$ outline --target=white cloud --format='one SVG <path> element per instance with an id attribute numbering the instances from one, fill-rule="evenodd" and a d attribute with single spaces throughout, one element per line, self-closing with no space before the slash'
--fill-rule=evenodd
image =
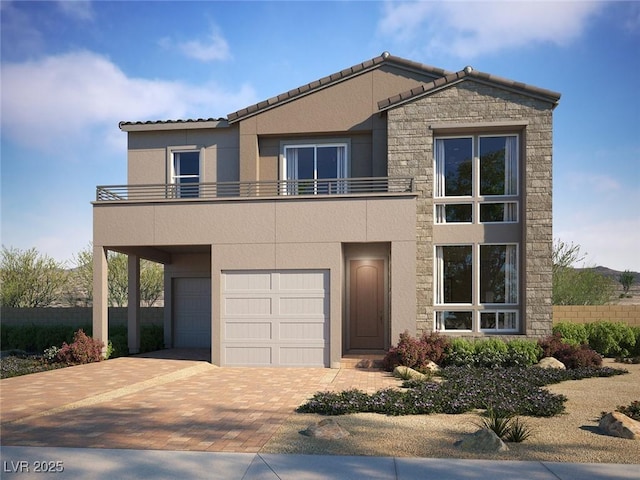
<path id="1" fill-rule="evenodd" d="M 230 49 L 226 40 L 221 34 L 215 26 L 208 38 L 204 41 L 198 40 L 194 40 L 183 42 L 177 42 L 168 37 L 166 37 L 160 40 L 160 45 L 166 48 L 172 49 L 176 49 L 186 56 L 203 62 L 207 62 L 225 60 L 231 58 Z"/>
<path id="2" fill-rule="evenodd" d="M 406 3 L 387 2 L 384 8 L 384 16 L 379 23 L 379 33 L 404 42 L 409 41 L 424 45 L 428 54 L 446 53 L 452 56 L 470 58 L 481 54 L 494 53 L 506 49 L 522 48 L 534 43 L 549 43 L 565 45 L 577 39 L 582 33 L 591 17 L 600 10 L 601 4 L 597 2 L 532 2 L 528 1 L 494 2 L 427 2 L 418 1 Z"/>
<path id="3" fill-rule="evenodd" d="M 87 0 L 59 0 L 57 3 L 58 8 L 67 16 L 83 21 L 91 21 L 96 17 L 91 2 Z"/>
<path id="4" fill-rule="evenodd" d="M 568 180 L 571 186 L 572 190 L 595 192 L 600 194 L 607 193 L 616 193 L 622 190 L 622 186 L 618 180 L 610 175 L 590 172 L 572 172 Z"/>
<path id="5" fill-rule="evenodd" d="M 257 101 L 255 91 L 248 85 L 240 85 L 236 91 L 229 91 L 216 84 L 193 85 L 185 83 L 129 77 L 106 57 L 87 51 L 80 51 L 22 63 L 2 64 L 3 93 L 2 98 L 2 135 L 23 145 L 43 149 L 84 138 L 91 130 L 99 129 L 103 140 L 117 131 L 117 123 L 122 120 L 145 120 L 212 117 L 219 117 Z"/>

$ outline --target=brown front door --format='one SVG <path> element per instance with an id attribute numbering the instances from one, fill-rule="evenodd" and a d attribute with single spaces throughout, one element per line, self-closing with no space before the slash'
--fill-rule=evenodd
<path id="1" fill-rule="evenodd" d="M 350 260 L 349 265 L 349 301 L 349 329 L 350 349 L 384 349 L 386 316 L 385 307 L 385 298 L 386 294 L 384 278 L 384 259 L 374 260 Z"/>

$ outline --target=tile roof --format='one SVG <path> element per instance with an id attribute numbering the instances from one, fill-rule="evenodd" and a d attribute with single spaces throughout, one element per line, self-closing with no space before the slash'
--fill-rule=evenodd
<path id="1" fill-rule="evenodd" d="M 406 69 L 418 71 L 439 77 L 445 76 L 451 72 L 445 70 L 394 56 L 385 51 L 382 55 L 343 70 L 264 101 L 229 114 L 228 117 L 229 123 L 233 123 L 247 117 L 289 101 L 301 96 L 328 86 L 373 69 L 377 68 L 383 63 L 395 65 Z"/>
<path id="2" fill-rule="evenodd" d="M 543 100 L 553 104 L 554 108 L 558 104 L 561 94 L 556 92 L 514 81 L 475 70 L 471 67 L 467 66 L 463 70 L 448 74 L 433 81 L 378 102 L 378 109 L 382 111 L 432 93 L 441 89 L 462 81 L 466 78 L 474 79 L 478 81 L 510 90 Z"/>
<path id="3" fill-rule="evenodd" d="M 188 128 L 197 128 L 203 126 L 198 124 L 211 122 L 221 125 L 232 124 L 246 118 L 326 87 L 371 70 L 378 68 L 383 64 L 390 64 L 398 67 L 423 73 L 437 78 L 431 82 L 420 85 L 410 90 L 378 102 L 378 109 L 382 111 L 450 86 L 467 78 L 480 82 L 486 83 L 544 100 L 556 106 L 560 98 L 559 93 L 477 71 L 470 67 L 466 67 L 461 71 L 453 72 L 394 56 L 384 51 L 380 56 L 366 61 L 266 100 L 229 114 L 226 118 L 188 119 L 124 122 L 120 122 L 119 127 L 124 130 L 146 129 L 153 126 L 171 128 L 178 124 L 184 124 Z"/>

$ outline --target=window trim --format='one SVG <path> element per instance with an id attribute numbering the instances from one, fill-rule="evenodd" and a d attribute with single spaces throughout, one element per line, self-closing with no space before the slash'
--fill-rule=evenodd
<path id="1" fill-rule="evenodd" d="M 440 332 L 481 333 L 519 333 L 522 327 L 520 317 L 522 305 L 522 278 L 520 253 L 521 245 L 517 242 L 479 242 L 473 243 L 461 242 L 459 243 L 451 243 L 435 244 L 433 248 L 434 255 L 433 280 L 433 330 Z M 516 285 L 516 303 L 481 303 L 481 246 L 498 246 L 506 246 L 511 245 L 515 247 Z M 443 285 L 441 258 L 438 254 L 438 249 L 444 247 L 454 247 L 457 246 L 472 246 L 471 266 L 472 270 L 472 303 L 449 303 L 439 302 L 440 295 L 438 291 Z M 438 316 L 445 312 L 472 312 L 472 330 L 449 330 L 445 328 L 439 329 Z M 481 317 L 482 313 L 492 313 L 497 314 L 501 312 L 515 313 L 515 329 L 482 329 Z"/>
<path id="2" fill-rule="evenodd" d="M 335 180 L 345 179 L 350 177 L 351 167 L 351 139 L 347 138 L 332 138 L 320 139 L 306 138 L 304 139 L 298 139 L 282 140 L 280 143 L 279 166 L 279 178 L 285 181 L 298 179 L 289 179 L 287 175 L 288 169 L 286 150 L 289 148 L 314 148 L 314 181 L 321 180 L 317 175 L 317 149 L 323 147 L 344 147 L 345 153 L 344 164 L 342 168 L 341 176 L 337 176 Z M 291 193 L 287 185 L 283 185 L 282 195 L 295 195 L 295 193 Z M 317 189 L 317 184 L 314 183 L 314 194 L 318 194 Z"/>
<path id="3" fill-rule="evenodd" d="M 484 225 L 489 224 L 493 225 L 502 224 L 516 224 L 520 222 L 521 179 L 522 161 L 522 132 L 510 131 L 493 132 L 454 134 L 448 134 L 434 135 L 433 140 L 433 203 L 434 225 L 466 225 L 477 224 Z M 482 138 L 494 138 L 496 137 L 514 137 L 516 143 L 514 149 L 517 153 L 518 157 L 515 163 L 515 194 L 491 195 L 480 195 L 480 172 L 481 168 L 480 153 L 480 143 Z M 472 179 L 471 196 L 445 196 L 446 185 L 442 184 L 442 189 L 438 188 L 438 183 L 444 181 L 439 177 L 445 173 L 439 173 L 443 166 L 439 168 L 438 147 L 438 140 L 470 139 L 472 144 Z M 498 203 L 508 204 L 515 203 L 516 220 L 486 222 L 481 221 L 480 209 L 482 204 L 495 204 Z M 443 217 L 438 214 L 438 207 L 450 204 L 459 204 L 462 203 L 473 203 L 471 222 L 453 222 L 439 221 Z M 438 195 L 440 189 L 442 194 Z"/>

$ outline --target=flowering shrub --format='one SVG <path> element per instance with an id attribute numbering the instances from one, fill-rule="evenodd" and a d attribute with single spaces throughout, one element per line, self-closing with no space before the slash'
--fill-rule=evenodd
<path id="1" fill-rule="evenodd" d="M 296 410 L 302 413 L 318 413 L 328 415 L 339 415 L 347 413 L 368 412 L 397 415 L 443 413 L 456 414 L 478 409 L 490 409 L 497 415 L 507 417 L 522 415 L 549 417 L 559 414 L 564 410 L 565 396 L 552 393 L 542 387 L 549 384 L 597 376 L 607 377 L 628 372 L 624 370 L 588 367 L 566 370 L 544 369 L 537 367 L 486 368 L 446 367 L 441 371 L 445 381 L 441 383 L 417 380 L 411 380 L 403 383 L 407 390 L 385 389 L 369 395 L 359 390 L 350 390 L 343 392 L 319 392 Z"/>
<path id="2" fill-rule="evenodd" d="M 595 351 L 585 344 L 577 346 L 565 343 L 559 333 L 553 335 L 539 341 L 539 344 L 542 349 L 544 356 L 553 357 L 562 362 L 569 369 L 592 366 L 597 367 L 602 365 L 602 357 Z"/>
<path id="3" fill-rule="evenodd" d="M 103 342 L 94 339 L 86 335 L 82 329 L 74 333 L 74 340 L 71 344 L 63 343 L 62 347 L 57 354 L 57 360 L 63 363 L 70 365 L 84 364 L 88 363 L 97 362 L 102 360 L 102 350 L 104 346 Z"/>
<path id="4" fill-rule="evenodd" d="M 419 339 L 413 337 L 406 331 L 399 336 L 401 337 L 397 346 L 390 349 L 383 360 L 383 368 L 388 371 L 392 371 L 396 366 L 405 366 L 420 371 L 424 371 L 428 362 L 431 361 L 440 364 L 445 356 L 449 340 L 435 332 L 428 334 L 423 334 Z"/>

